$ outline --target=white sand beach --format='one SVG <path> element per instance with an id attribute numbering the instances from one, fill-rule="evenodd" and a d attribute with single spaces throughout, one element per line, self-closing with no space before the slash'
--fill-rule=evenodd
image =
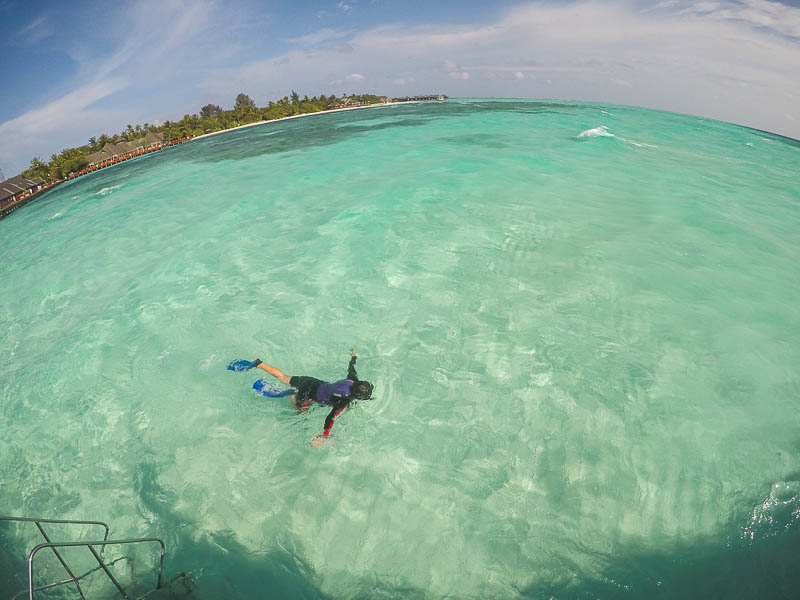
<path id="1" fill-rule="evenodd" d="M 241 129 L 252 127 L 269 123 L 273 123 L 281 121 L 337 112 L 364 109 L 385 107 L 400 104 L 409 104 L 419 102 L 415 100 L 404 102 L 393 102 L 341 108 L 289 116 L 278 119 L 261 121 L 242 125 L 235 127 L 209 133 L 194 137 L 188 141 L 196 140 Z"/>

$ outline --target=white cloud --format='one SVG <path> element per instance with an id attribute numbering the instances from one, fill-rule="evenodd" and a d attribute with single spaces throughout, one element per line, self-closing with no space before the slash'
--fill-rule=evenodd
<path id="1" fill-rule="evenodd" d="M 237 64 L 236 59 L 251 52 L 252 41 L 263 33 L 246 10 L 230 11 L 223 3 L 151 0 L 125 5 L 105 30 L 117 42 L 106 55 L 77 48 L 70 55 L 84 65 L 71 92 L 0 125 L 0 157 L 23 153 L 24 161 L 83 123 L 89 133 L 53 149 L 82 142 L 119 118 L 118 131 L 128 122 L 141 122 L 160 110 L 166 119 L 175 105 L 185 113 L 186 98 L 197 97 L 197 106 L 244 91 L 259 101 L 283 96 L 292 88 L 311 94 L 348 91 L 403 95 L 419 91 L 447 93 L 452 96 L 521 96 L 594 100 L 652 107 L 707 116 L 800 137 L 800 9 L 768 0 L 716 1 L 665 0 L 644 9 L 637 0 L 582 0 L 567 3 L 529 2 L 510 8 L 491 23 L 413 26 L 383 25 L 359 32 L 324 28 L 289 40 L 289 50 Z M 349 13 L 355 2 L 342 0 L 338 9 Z M 119 114 L 97 108 L 113 102 Z"/>
<path id="2" fill-rule="evenodd" d="M 700 16 L 709 19 L 724 21 L 740 22 L 753 26 L 763 27 L 793 38 L 800 38 L 800 11 L 796 8 L 768 0 L 744 0 L 740 2 L 707 2 L 689 3 L 681 10 L 679 14 Z"/>
<path id="3" fill-rule="evenodd" d="M 13 166 L 14 171 L 20 171 L 27 167 L 32 157 L 39 156 L 47 160 L 52 153 L 56 153 L 63 148 L 82 144 L 92 135 L 97 135 L 98 130 L 114 131 L 108 125 L 122 123 L 126 116 L 120 111 L 114 112 L 92 109 L 93 104 L 124 88 L 127 83 L 122 79 L 109 79 L 82 87 L 42 107 L 30 111 L 18 117 L 0 124 L 0 160 Z"/>
<path id="4" fill-rule="evenodd" d="M 468 80 L 470 77 L 469 73 L 461 68 L 460 66 L 453 61 L 449 59 L 444 61 L 443 66 L 444 70 L 447 71 L 448 75 L 451 79 L 458 80 Z"/>
<path id="5" fill-rule="evenodd" d="M 680 0 L 664 0 L 653 7 L 656 9 L 671 8 L 676 6 L 680 4 Z"/>
<path id="6" fill-rule="evenodd" d="M 346 12 L 350 12 L 354 8 L 355 2 L 354 0 L 350 2 L 341 1 L 337 4 L 337 8 L 342 11 Z"/>
<path id="7" fill-rule="evenodd" d="M 122 79 L 112 79 L 89 84 L 70 93 L 61 98 L 46 105 L 28 112 L 18 117 L 0 124 L 0 135 L 37 135 L 44 134 L 63 125 L 66 118 L 72 122 L 83 114 L 86 108 L 96 102 L 125 87 L 127 82 Z"/>
<path id="8" fill-rule="evenodd" d="M 358 73 L 353 73 L 344 77 L 344 79 L 338 79 L 329 81 L 329 86 L 339 87 L 346 83 L 350 83 L 350 84 L 363 82 L 368 78 Z"/>
<path id="9" fill-rule="evenodd" d="M 342 70 L 371 74 L 366 90 L 378 93 L 408 92 L 406 84 L 412 76 L 418 89 L 441 91 L 450 95 L 554 97 L 632 104 L 707 116 L 800 137 L 798 122 L 785 118 L 785 114 L 796 114 L 800 99 L 800 47 L 792 37 L 800 24 L 800 10 L 765 0 L 698 4 L 667 2 L 645 11 L 628 0 L 588 0 L 564 4 L 524 3 L 509 10 L 494 22 L 477 25 L 381 26 L 353 35 L 347 40 L 352 52 L 345 56 L 331 48 L 316 50 L 312 57 L 295 51 L 281 55 L 287 64 L 277 65 L 273 60 L 253 62 L 234 71 L 216 72 L 204 84 L 214 91 L 245 85 L 258 86 L 268 95 L 290 86 L 321 91 L 320 84 Z M 391 73 L 404 72 L 400 79 Z"/>
<path id="10" fill-rule="evenodd" d="M 120 131 L 127 123 L 143 121 L 153 113 L 150 103 L 154 97 L 164 102 L 166 96 L 163 92 L 183 83 L 184 73 L 191 70 L 201 56 L 208 55 L 208 44 L 216 51 L 225 52 L 224 44 L 215 44 L 208 34 L 214 24 L 224 16 L 216 4 L 197 2 L 185 5 L 178 3 L 153 0 L 131 4 L 116 14 L 118 20 L 104 23 L 108 34 L 120 40 L 105 53 L 91 52 L 79 48 L 69 54 L 79 63 L 78 72 L 73 78 L 75 87 L 42 106 L 36 107 L 0 124 L 0 158 L 15 170 L 25 167 L 30 157 L 48 155 L 63 148 L 85 143 L 89 136 Z M 112 109 L 98 107 L 103 100 L 116 106 Z M 32 31 L 40 27 L 37 20 L 28 26 Z"/>
<path id="11" fill-rule="evenodd" d="M 350 35 L 348 32 L 338 31 L 331 28 L 324 28 L 314 32 L 295 38 L 287 40 L 290 43 L 306 47 L 316 46 L 334 40 L 339 40 Z"/>
<path id="12" fill-rule="evenodd" d="M 469 78 L 469 73 L 465 71 L 452 71 L 448 74 L 451 79 L 462 80 L 468 80 Z"/>
<path id="13" fill-rule="evenodd" d="M 188 4 L 152 1 L 132 3 L 124 15 L 123 22 L 124 36 L 113 53 L 106 57 L 88 57 L 87 66 L 95 80 L 120 70 L 136 73 L 137 78 L 147 78 L 149 83 L 164 76 L 171 77 L 178 71 L 197 62 L 201 56 L 200 49 L 204 47 L 203 38 L 214 30 L 217 21 L 227 16 L 212 2 L 195 2 Z M 225 51 L 210 44 L 207 50 Z M 229 26 L 235 29 L 236 23 L 229 21 Z"/>
<path id="14" fill-rule="evenodd" d="M 44 14 L 38 17 L 17 31 L 13 36 L 14 42 L 28 46 L 37 44 L 54 34 L 55 30 L 48 15 Z"/>
<path id="15" fill-rule="evenodd" d="M 609 81 L 614 84 L 620 86 L 630 88 L 634 86 L 631 82 L 624 80 L 615 78 L 611 78 Z"/>

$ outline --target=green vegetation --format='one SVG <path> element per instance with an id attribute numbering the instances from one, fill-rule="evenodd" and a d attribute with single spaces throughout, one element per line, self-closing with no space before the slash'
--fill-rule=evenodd
<path id="1" fill-rule="evenodd" d="M 37 177 L 52 183 L 88 166 L 88 155 L 100 151 L 107 143 L 114 144 L 121 141 L 131 141 L 143 137 L 150 131 L 161 134 L 166 142 L 202 135 L 261 121 L 273 120 L 296 115 L 326 111 L 330 106 L 350 105 L 354 106 L 382 103 L 382 97 L 368 94 L 351 96 L 343 98 L 322 95 L 308 99 L 307 95 L 301 99 L 299 93 L 293 90 L 290 95 L 276 101 L 269 101 L 267 106 L 259 108 L 247 94 L 241 93 L 237 95 L 233 110 L 224 110 L 216 105 L 209 104 L 202 107 L 198 113 L 184 116 L 180 121 L 168 121 L 158 126 L 146 123 L 142 126 L 128 124 L 120 134 L 108 135 L 104 133 L 98 137 L 91 137 L 86 145 L 62 150 L 60 154 L 53 154 L 48 164 L 38 157 L 32 158 L 30 167 L 22 173 L 27 177 Z"/>

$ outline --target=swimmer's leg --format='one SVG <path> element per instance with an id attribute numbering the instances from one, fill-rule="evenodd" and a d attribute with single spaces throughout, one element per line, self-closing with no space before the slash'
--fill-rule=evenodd
<path id="1" fill-rule="evenodd" d="M 276 367 L 268 365 L 262 362 L 257 363 L 257 367 L 263 370 L 277 378 L 278 380 L 287 385 L 290 385 L 290 377 L 288 376 Z"/>

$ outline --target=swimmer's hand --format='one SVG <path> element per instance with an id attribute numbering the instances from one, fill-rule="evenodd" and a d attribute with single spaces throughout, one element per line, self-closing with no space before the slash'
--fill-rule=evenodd
<path id="1" fill-rule="evenodd" d="M 314 437 L 310 443 L 311 447 L 316 447 L 322 445 L 325 441 L 325 437 L 321 436 L 314 436 Z"/>
<path id="2" fill-rule="evenodd" d="M 357 356 L 355 347 L 351 347 L 350 350 L 351 356 L 355 357 Z"/>

